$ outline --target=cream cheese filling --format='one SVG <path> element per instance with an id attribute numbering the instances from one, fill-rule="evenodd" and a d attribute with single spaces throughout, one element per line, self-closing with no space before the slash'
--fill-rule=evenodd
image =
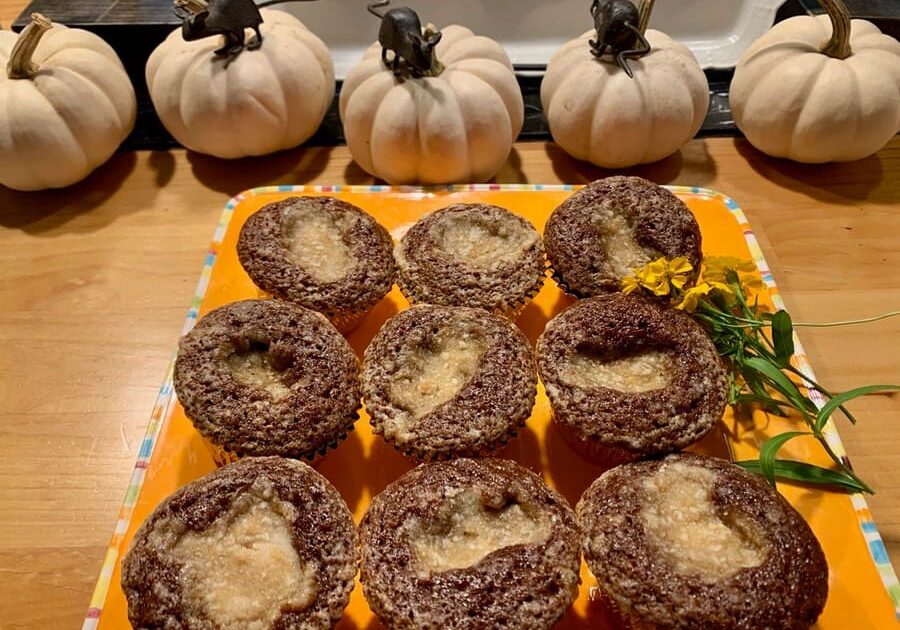
<path id="1" fill-rule="evenodd" d="M 285 231 L 285 239 L 289 255 L 293 262 L 302 268 L 317 282 L 326 283 L 336 282 L 346 277 L 355 266 L 356 260 L 344 239 L 344 233 L 350 229 L 350 217 L 338 220 L 326 213 L 317 211 L 298 213 L 289 219 Z"/>
<path id="2" fill-rule="evenodd" d="M 597 208 L 594 217 L 594 224 L 600 235 L 602 249 L 606 251 L 610 274 L 616 278 L 621 278 L 631 274 L 635 269 L 644 266 L 656 257 L 655 252 L 645 249 L 639 245 L 635 237 L 634 229 L 626 217 L 610 208 L 601 206 Z"/>
<path id="3" fill-rule="evenodd" d="M 395 404 L 409 412 L 397 417 L 387 429 L 394 433 L 402 433 L 408 429 L 409 423 L 422 418 L 458 394 L 474 375 L 489 344 L 487 339 L 479 327 L 465 322 L 452 322 L 414 345 L 405 348 L 398 359 L 400 367 L 393 375 L 390 390 L 391 397 Z"/>
<path id="4" fill-rule="evenodd" d="M 480 269 L 491 270 L 515 260 L 534 245 L 538 237 L 535 231 L 513 219 L 491 221 L 467 214 L 445 216 L 436 231 L 437 244 L 442 250 L 458 261 Z"/>
<path id="5" fill-rule="evenodd" d="M 235 379 L 240 383 L 266 392 L 273 401 L 280 401 L 291 394 L 291 390 L 285 378 L 284 372 L 277 369 L 272 361 L 271 355 L 266 350 L 252 350 L 244 353 L 235 353 L 228 356 L 226 360 L 228 368 Z"/>
<path id="6" fill-rule="evenodd" d="M 608 360 L 596 353 L 579 350 L 564 359 L 559 369 L 560 379 L 567 384 L 577 387 L 589 389 L 601 387 L 628 393 L 638 393 L 662 389 L 671 382 L 675 364 L 669 354 L 656 350 L 645 351 L 624 357 Z"/>
<path id="7" fill-rule="evenodd" d="M 713 582 L 728 578 L 742 569 L 756 567 L 762 564 L 768 556 L 769 546 L 757 524 L 738 513 L 724 514 L 711 502 L 711 494 L 715 481 L 715 474 L 706 468 L 680 463 L 663 464 L 657 473 L 642 482 L 644 497 L 640 514 L 646 536 L 652 546 L 676 572 L 698 576 L 705 581 Z"/>
<path id="8" fill-rule="evenodd" d="M 431 574 L 472 567 L 494 551 L 515 545 L 529 545 L 540 544 L 547 540 L 551 532 L 551 524 L 549 518 L 541 512 L 527 509 L 518 503 L 513 502 L 500 509 L 494 509 L 485 505 L 478 492 L 467 489 L 448 500 L 440 509 L 437 518 L 427 523 L 416 521 L 410 531 L 410 540 L 419 568 L 427 574 Z"/>
<path id="9" fill-rule="evenodd" d="M 172 520 L 158 524 L 151 536 L 156 543 L 166 549 L 181 567 L 185 604 L 223 630 L 269 630 L 284 610 L 303 610 L 313 603 L 317 595 L 316 566 L 300 559 L 294 544 L 291 523 L 295 508 L 276 496 L 270 482 L 259 479 L 247 490 L 237 497 L 207 530 L 197 532 L 186 529 L 183 524 Z"/>

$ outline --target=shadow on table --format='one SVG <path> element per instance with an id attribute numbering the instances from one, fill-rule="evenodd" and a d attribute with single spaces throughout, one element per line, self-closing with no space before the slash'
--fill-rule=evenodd
<path id="1" fill-rule="evenodd" d="M 781 158 L 769 157 L 756 149 L 745 139 L 736 137 L 733 141 L 736 150 L 756 173 L 778 185 L 822 201 L 847 205 L 855 205 L 864 200 L 876 203 L 900 203 L 900 188 L 884 186 L 879 189 L 884 177 L 884 167 L 878 154 L 857 161 L 820 164 L 804 164 Z"/>
<path id="2" fill-rule="evenodd" d="M 351 185 L 363 185 L 384 184 L 385 182 L 374 177 L 365 171 L 354 161 L 350 160 L 347 164 L 344 171 L 344 178 L 347 183 Z"/>
<path id="3" fill-rule="evenodd" d="M 585 183 L 615 175 L 638 176 L 659 184 L 681 183 L 694 186 L 702 186 L 714 180 L 717 172 L 715 163 L 709 155 L 705 142 L 692 142 L 668 157 L 653 163 L 639 165 L 622 169 L 605 169 L 577 159 L 567 154 L 555 143 L 546 143 L 546 153 L 552 164 L 555 174 L 563 181 L 574 184 Z"/>
<path id="4" fill-rule="evenodd" d="M 68 188 L 29 192 L 16 191 L 0 186 L 0 225 L 8 228 L 19 229 L 31 235 L 46 235 L 64 226 L 74 219 L 99 207 L 117 192 L 136 167 L 137 155 L 130 151 L 119 151 L 108 162 L 100 166 L 84 180 Z M 121 216 L 121 207 L 117 210 L 95 215 L 90 225 L 83 225 L 78 228 L 89 231 L 102 228 Z M 138 210 L 142 207 L 135 203 L 131 209 Z"/>
<path id="5" fill-rule="evenodd" d="M 522 157 L 514 145 L 506 161 L 498 172 L 490 181 L 492 183 L 499 183 L 504 184 L 517 183 L 521 184 L 528 183 L 528 179 L 522 168 Z"/>
<path id="6" fill-rule="evenodd" d="M 226 193 L 233 196 L 247 189 L 275 185 L 308 183 L 320 175 L 328 165 L 334 147 L 310 147 L 303 146 L 264 156 L 227 160 L 188 151 L 187 158 L 195 177 L 205 186 L 213 190 Z"/>

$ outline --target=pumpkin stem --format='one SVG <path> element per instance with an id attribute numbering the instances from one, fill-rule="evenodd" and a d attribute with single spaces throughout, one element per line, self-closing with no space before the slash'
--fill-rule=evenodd
<path id="1" fill-rule="evenodd" d="M 32 60 L 33 55 L 41 38 L 52 26 L 51 21 L 39 13 L 32 13 L 30 22 L 21 33 L 12 49 L 7 65 L 7 75 L 9 79 L 30 79 L 38 72 L 39 68 Z"/>
<path id="2" fill-rule="evenodd" d="M 432 48 L 432 62 L 431 67 L 427 75 L 430 76 L 435 77 L 441 74 L 444 69 L 444 65 L 438 60 L 435 48 Z M 423 36 L 426 41 L 430 40 L 439 32 L 437 28 L 434 24 L 429 22 L 425 26 L 423 30 Z"/>
<path id="3" fill-rule="evenodd" d="M 655 0 L 644 0 L 640 7 L 638 28 L 641 34 L 644 35 L 648 26 L 651 15 L 655 2 Z"/>
<path id="4" fill-rule="evenodd" d="M 837 59 L 845 59 L 851 56 L 852 50 L 849 42 L 851 27 L 851 16 L 843 0 L 819 0 L 832 22 L 832 35 L 821 50 L 822 53 Z"/>

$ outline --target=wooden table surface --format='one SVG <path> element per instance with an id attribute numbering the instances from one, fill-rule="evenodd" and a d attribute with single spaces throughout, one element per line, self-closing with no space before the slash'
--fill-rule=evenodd
<path id="1" fill-rule="evenodd" d="M 120 153 L 83 183 L 63 191 L 23 194 L 0 188 L 0 602 L 0 625 L 4 628 L 71 628 L 80 624 L 116 518 L 153 402 L 178 338 L 212 232 L 225 201 L 245 188 L 271 184 L 368 183 L 372 180 L 353 164 L 345 147 L 299 149 L 260 159 L 226 162 L 180 151 Z M 871 158 L 846 165 L 804 166 L 764 157 L 740 139 L 694 140 L 678 154 L 656 164 L 627 171 L 660 183 L 704 186 L 729 194 L 745 208 L 795 320 L 821 321 L 864 317 L 900 308 L 900 138 Z M 869 501 L 893 559 L 900 557 L 900 397 L 874 396 L 853 404 L 861 423 L 840 429 L 856 468 L 879 492 Z M 860 326 L 801 330 L 800 336 L 821 381 L 836 390 L 879 382 L 900 382 L 900 318 Z M 496 182 L 582 183 L 610 174 L 571 159 L 550 143 L 519 143 Z M 0 21 L 7 25 L 24 4 L 21 0 L 0 0 Z"/>

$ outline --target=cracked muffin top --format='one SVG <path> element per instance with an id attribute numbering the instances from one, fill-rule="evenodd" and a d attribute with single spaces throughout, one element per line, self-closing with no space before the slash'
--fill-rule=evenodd
<path id="1" fill-rule="evenodd" d="M 809 629 L 823 609 L 828 593 L 828 568 L 821 546 L 803 517 L 760 477 L 724 460 L 680 452 L 660 460 L 624 464 L 600 476 L 583 495 L 577 507 L 584 557 L 602 590 L 637 628 L 706 628 L 717 630 L 740 628 Z"/>
<path id="2" fill-rule="evenodd" d="M 368 604 L 385 625 L 394 629 L 445 628 L 449 630 L 502 629 L 528 630 L 549 628 L 565 613 L 577 594 L 580 563 L 577 528 L 571 506 L 536 475 L 512 461 L 488 458 L 455 460 L 421 465 L 403 476 L 374 498 L 361 524 L 362 563 L 361 580 Z"/>
<path id="3" fill-rule="evenodd" d="M 161 503 L 140 527 L 122 564 L 122 586 L 127 598 L 129 618 L 134 629 L 177 628 L 188 630 L 267 630 L 271 629 L 314 630 L 331 628 L 341 616 L 353 587 L 358 563 L 357 533 L 349 509 L 333 486 L 317 472 L 302 462 L 275 457 L 243 459 L 186 485 Z"/>
<path id="4" fill-rule="evenodd" d="M 240 263 L 257 286 L 271 295 L 323 313 L 330 318 L 365 312 L 384 297 L 390 290 L 394 281 L 395 267 L 392 251 L 393 243 L 389 233 L 368 214 L 356 206 L 338 199 L 322 196 L 306 196 L 290 198 L 266 205 L 247 219 L 240 232 L 237 247 Z"/>
<path id="5" fill-rule="evenodd" d="M 525 219 L 501 207 L 485 204 L 456 204 L 438 210 L 423 217 L 409 229 L 395 248 L 400 288 L 413 303 L 429 303 L 442 305 L 475 307 L 510 316 L 514 314 L 541 289 L 545 275 L 545 260 L 541 238 L 535 228 Z"/>
<path id="6" fill-rule="evenodd" d="M 700 229 L 693 215 L 684 203 L 670 191 L 647 180 L 637 177 L 615 176 L 596 181 L 580 189 L 553 211 L 545 226 L 544 242 L 554 277 L 563 290 L 578 297 L 590 297 L 619 290 L 621 279 L 636 269 L 660 257 L 674 258 L 684 256 L 694 268 L 688 287 L 696 280 L 702 258 Z"/>
<path id="7" fill-rule="evenodd" d="M 374 430 L 401 451 L 420 460 L 427 460 L 487 454 L 500 447 L 522 427 L 529 416 L 535 400 L 537 380 L 535 362 L 529 342 L 522 332 L 506 319 L 479 309 L 426 305 L 412 307 L 389 319 L 368 346 L 363 363 L 363 394 Z"/>
<path id="8" fill-rule="evenodd" d="M 323 315 L 290 303 L 271 299 L 233 302 L 207 313 L 181 341 L 174 371 L 175 390 L 186 414 L 201 434 L 215 444 L 239 455 L 276 455 L 312 458 L 343 438 L 352 427 L 360 407 L 359 363 L 351 347 Z"/>

